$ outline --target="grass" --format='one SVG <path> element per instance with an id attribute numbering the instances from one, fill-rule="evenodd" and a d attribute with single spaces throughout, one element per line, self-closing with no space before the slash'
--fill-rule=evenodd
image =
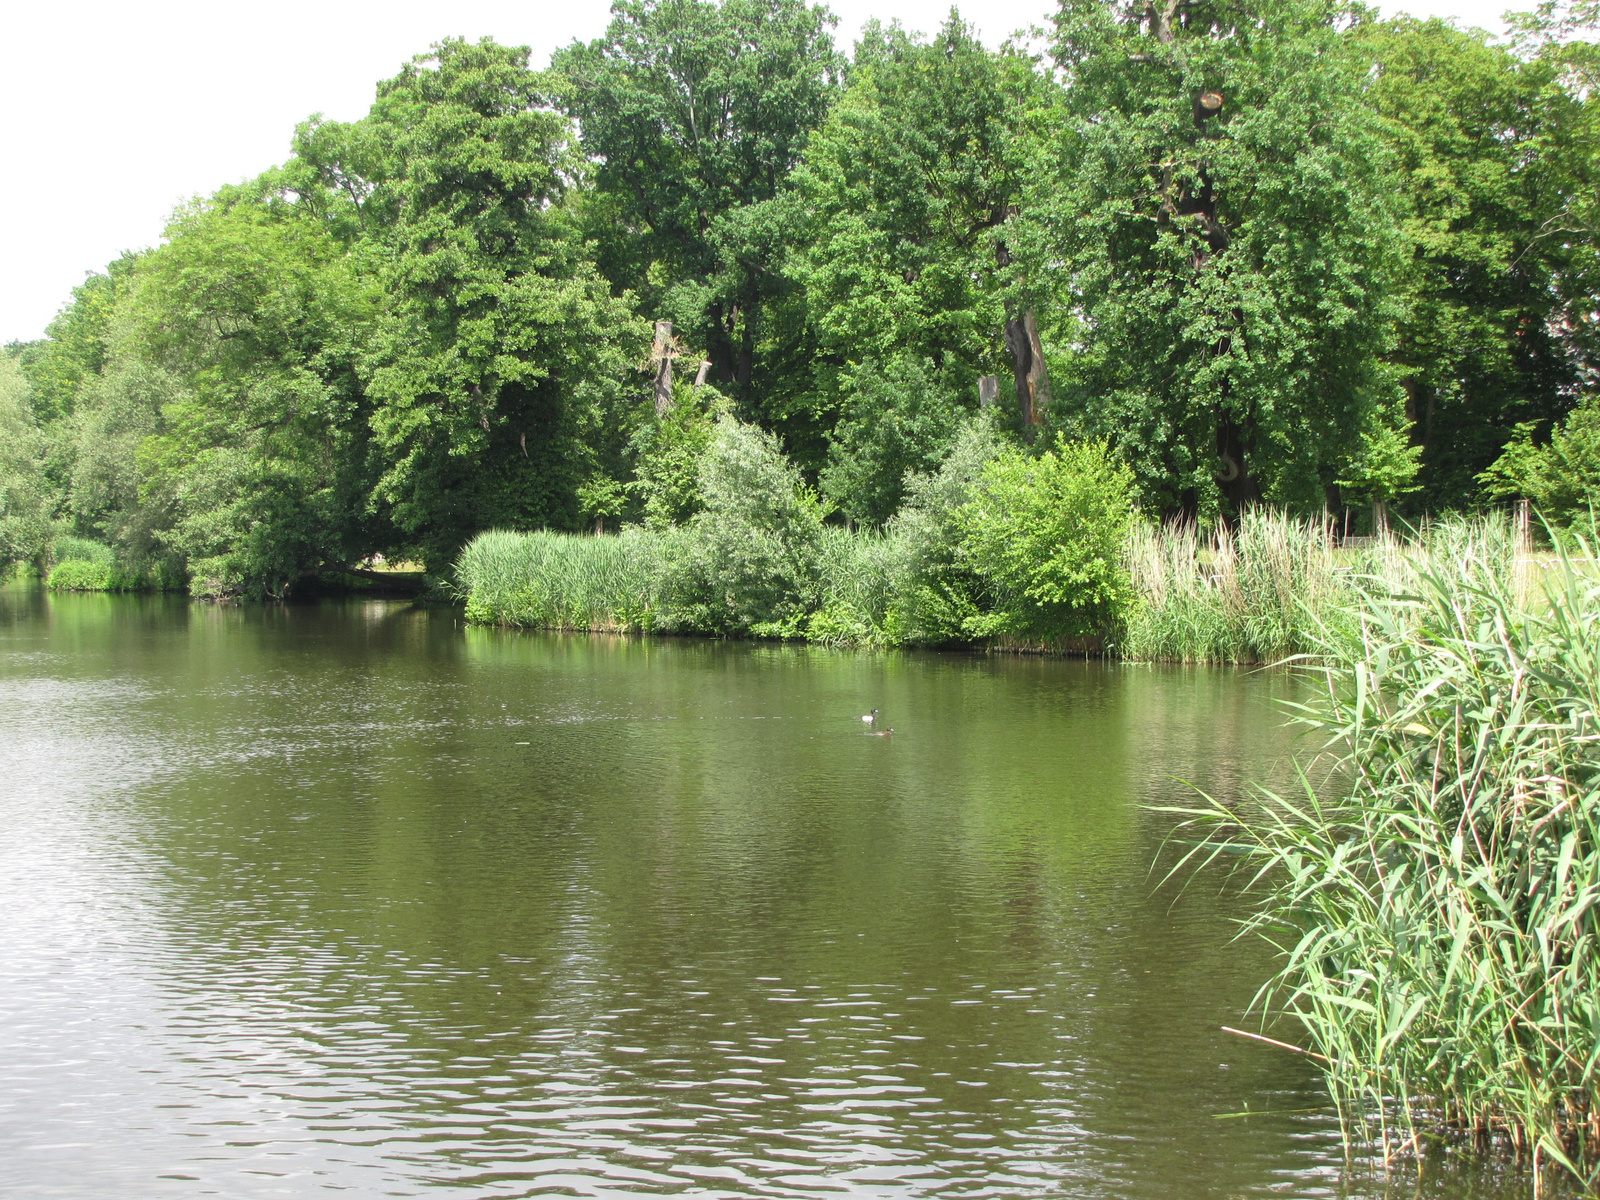
<path id="1" fill-rule="evenodd" d="M 492 531 L 479 536 L 464 550 L 457 564 L 457 586 L 465 597 L 467 618 L 482 623 L 583 631 L 651 630 L 658 624 L 657 563 L 662 551 L 661 537 L 632 528 L 617 536 L 583 536 L 547 531 L 522 532 Z"/>
<path id="2" fill-rule="evenodd" d="M 1593 1189 L 1600 1139 L 1600 580 L 1562 559 L 1526 589 L 1506 566 L 1496 535 L 1465 525 L 1440 533 L 1428 558 L 1410 552 L 1387 564 L 1394 573 L 1353 582 L 1341 616 L 1308 632 L 1321 696 L 1300 713 L 1326 750 L 1305 768 L 1296 795 L 1261 795 L 1258 807 L 1236 811 L 1215 804 L 1188 814 L 1204 835 L 1193 856 L 1234 853 L 1251 865 L 1262 900 L 1248 926 L 1282 949 L 1282 969 L 1257 999 L 1263 1010 L 1286 1010 L 1299 1019 L 1352 1138 L 1375 1143 L 1388 1158 L 1439 1141 L 1503 1148 L 1541 1164 L 1557 1163 Z"/>
<path id="3" fill-rule="evenodd" d="M 1514 573 L 1514 533 L 1509 518 L 1494 514 L 1437 520 L 1408 535 L 1389 534 L 1357 549 L 1337 549 L 1331 526 L 1319 519 L 1299 519 L 1274 510 L 1247 511 L 1233 530 L 1201 531 L 1191 524 L 1137 526 L 1128 542 L 1127 559 L 1137 598 L 1126 617 L 1118 651 L 1135 660 L 1228 663 L 1270 663 L 1316 649 L 1323 627 L 1343 619 L 1366 581 L 1378 580 L 1389 591 L 1411 588 L 1423 574 L 1454 564 L 1481 562 L 1504 574 Z"/>

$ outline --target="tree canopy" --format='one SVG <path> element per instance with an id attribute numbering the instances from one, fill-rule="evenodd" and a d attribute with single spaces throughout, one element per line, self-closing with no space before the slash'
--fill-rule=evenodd
<path id="1" fill-rule="evenodd" d="M 1600 62 L 1593 0 L 1554 0 L 1516 17 L 1507 42 L 1438 21 L 1388 20 L 1335 0 L 1060 0 L 1046 48 L 984 45 L 956 11 L 930 36 L 871 22 L 848 56 L 834 44 L 832 14 L 803 0 L 620 0 L 602 36 L 563 48 L 539 71 L 523 47 L 445 39 L 382 82 L 361 120 L 303 122 L 283 163 L 179 208 L 158 248 L 123 256 L 78 287 L 40 341 L 6 347 L 0 379 L 0 557 L 47 565 L 61 536 L 104 543 L 130 571 L 157 570 L 210 594 L 283 596 L 305 577 L 384 558 L 417 560 L 439 575 L 481 530 L 706 525 L 706 456 L 749 452 L 812 522 L 920 530 L 941 478 L 984 484 L 1007 504 L 1034 503 L 1068 439 L 1086 439 L 1146 514 L 1230 520 L 1260 502 L 1311 513 L 1383 503 L 1409 515 L 1527 495 L 1573 514 L 1600 491 L 1588 449 L 1600 350 Z M 996 508 L 979 558 L 950 557 L 918 620 L 960 625 L 1024 531 Z"/>

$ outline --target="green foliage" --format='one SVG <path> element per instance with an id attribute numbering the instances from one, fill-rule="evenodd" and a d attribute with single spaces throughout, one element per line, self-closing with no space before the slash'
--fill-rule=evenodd
<path id="1" fill-rule="evenodd" d="M 64 534 L 54 539 L 49 552 L 55 564 L 46 578 L 47 586 L 53 590 L 74 591 L 175 591 L 184 589 L 185 580 L 165 562 L 147 561 L 130 567 L 111 545 Z"/>
<path id="2" fill-rule="evenodd" d="M 1135 517 L 1133 474 L 1112 459 L 1104 442 L 1068 442 L 1059 436 L 1054 447 L 1034 457 L 1013 448 L 990 461 L 972 488 L 971 497 L 955 514 L 960 539 L 958 555 L 991 590 L 994 605 L 972 632 L 1044 640 L 1105 635 L 1115 629 L 1133 595 L 1123 560 L 1123 546 Z"/>
<path id="3" fill-rule="evenodd" d="M 1235 511 L 1261 498 L 1319 506 L 1375 409 L 1389 408 L 1395 388 L 1383 365 L 1396 310 L 1390 295 L 1402 248 L 1389 153 L 1363 93 L 1366 66 L 1340 37 L 1340 8 L 1323 0 L 1257 0 L 1238 6 L 1129 7 L 1102 0 L 1067 0 L 1058 19 L 1054 55 L 1073 80 L 1065 95 L 1068 119 L 1041 130 L 1040 168 L 1029 185 L 1014 241 L 1029 266 L 1030 286 L 1064 310 L 1082 309 L 1089 319 L 1055 389 L 1069 425 L 1109 439 L 1137 474 L 1144 506 L 1154 511 L 1200 512 L 1216 494 Z M 1201 105 L 1207 96 L 1222 103 L 1212 116 Z"/>
<path id="4" fill-rule="evenodd" d="M 382 312 L 367 350 L 368 392 L 377 403 L 370 422 L 385 456 L 385 469 L 374 490 L 428 562 L 444 565 L 477 528 L 487 525 L 575 525 L 580 517 L 575 490 L 588 474 L 583 436 L 599 418 L 597 410 L 643 340 L 643 329 L 594 270 L 577 229 L 562 205 L 571 166 L 567 121 L 542 107 L 538 80 L 527 68 L 527 50 L 451 39 L 382 85 L 366 125 L 382 156 L 376 164 L 341 164 L 345 172 L 371 171 L 368 220 L 383 218 Z"/>
<path id="5" fill-rule="evenodd" d="M 1348 1129 L 1393 1148 L 1435 1131 L 1452 1140 L 1499 1141 L 1566 1165 L 1592 1187 L 1600 1055 L 1600 905 L 1600 763 L 1593 717 L 1600 704 L 1600 582 L 1568 561 L 1558 565 L 1527 603 L 1497 559 L 1467 555 L 1423 573 L 1406 593 L 1367 585 L 1354 598 L 1360 609 L 1319 639 L 1316 664 L 1325 689 L 1303 715 L 1332 759 L 1307 764 L 1299 795 L 1263 795 L 1257 808 L 1215 805 L 1193 815 L 1207 840 L 1194 854 L 1241 854 L 1264 899 L 1252 925 L 1282 951 L 1282 968 L 1260 998 L 1263 1007 L 1285 1008 L 1301 1021 Z"/>
<path id="6" fill-rule="evenodd" d="M 797 625 L 815 605 L 822 510 L 771 434 L 727 416 L 719 422 L 698 467 L 702 510 L 669 539 L 663 589 L 674 627 L 718 633 L 751 632 L 761 637 L 797 632 Z"/>
<path id="7" fill-rule="evenodd" d="M 47 586 L 54 590 L 77 591 L 99 591 L 122 590 L 111 586 L 114 564 L 75 559 L 60 562 L 47 576 Z"/>
<path id="8" fill-rule="evenodd" d="M 102 370 L 107 360 L 109 331 L 118 302 L 125 295 L 127 283 L 136 261 L 135 256 L 125 255 L 110 265 L 105 274 L 91 274 L 85 282 L 73 290 L 71 299 L 48 328 L 46 339 L 24 348 L 21 361 L 30 384 L 30 401 L 36 420 L 42 424 L 73 413 L 81 390 Z"/>
<path id="9" fill-rule="evenodd" d="M 277 212 L 248 195 L 228 194 L 180 214 L 168 232 L 168 243 L 140 265 L 131 306 L 146 360 L 184 382 L 162 404 L 161 428 L 142 439 L 138 463 L 142 498 L 165 509 L 171 521 L 160 540 L 194 564 L 197 593 L 281 596 L 303 572 L 361 557 L 366 488 L 370 485 L 369 436 L 353 368 L 360 332 L 371 316 L 372 297 L 336 241 L 314 222 Z"/>
<path id="10" fill-rule="evenodd" d="M 747 399 L 765 307 L 785 288 L 775 269 L 790 239 L 794 212 L 776 200 L 808 136 L 832 103 L 843 64 L 827 31 L 834 21 L 826 9 L 796 0 L 619 0 L 605 36 L 587 44 L 575 43 L 552 56 L 551 83 L 563 107 L 580 124 L 583 149 L 595 163 L 592 227 L 614 283 L 638 291 L 644 312 L 675 320 L 678 332 L 712 360 L 714 380 Z"/>
<path id="11" fill-rule="evenodd" d="M 886 624 L 891 639 L 906 644 L 940 644 L 971 641 L 979 637 L 988 604 L 988 589 L 969 564 L 957 554 L 961 538 L 961 513 L 990 463 L 1009 449 L 991 414 L 981 414 L 963 424 L 947 457 L 936 471 L 906 476 L 906 500 L 889 527 L 903 554 L 903 571 Z"/>
<path id="12" fill-rule="evenodd" d="M 636 433 L 630 444 L 635 457 L 635 490 L 641 501 L 645 525 L 657 530 L 688 521 L 701 507 L 699 479 L 700 462 L 714 436 L 717 415 L 726 411 L 725 399 L 713 389 L 678 386 L 673 406 L 667 413 L 649 418 Z"/>
<path id="13" fill-rule="evenodd" d="M 1501 456 L 1480 477 L 1486 491 L 1492 496 L 1530 499 L 1545 519 L 1563 525 L 1589 522 L 1600 509 L 1600 404 L 1591 397 L 1571 413 L 1542 446 L 1533 441 L 1534 426 L 1522 425 Z"/>
<path id="14" fill-rule="evenodd" d="M 46 447 L 35 422 L 28 381 L 17 358 L 9 353 L 0 353 L 0 569 L 8 574 L 16 564 L 30 562 L 41 566 L 54 528 L 50 510 L 50 490 L 44 477 L 42 458 Z"/>
<path id="15" fill-rule="evenodd" d="M 1031 107 L 1048 107 L 1054 94 L 1026 57 L 1009 51 L 994 53 L 953 13 L 934 40 L 921 42 L 898 28 L 869 27 L 860 45 L 850 87 L 809 143 L 793 184 L 807 214 L 806 239 L 789 263 L 790 272 L 805 288 L 808 313 L 823 352 L 840 360 L 892 362 L 931 359 L 964 390 L 981 374 L 1002 370 L 1005 279 L 995 237 L 1020 195 L 1028 148 L 1021 131 Z M 838 390 L 848 396 L 853 381 L 844 379 Z"/>
<path id="16" fill-rule="evenodd" d="M 1548 236 L 1559 221 L 1566 169 L 1560 144 L 1581 113 L 1581 105 L 1564 91 L 1552 63 L 1521 58 L 1478 31 L 1462 31 L 1442 21 L 1402 18 L 1358 26 L 1354 48 L 1377 65 L 1368 100 L 1385 121 L 1384 138 L 1396 157 L 1408 261 L 1397 283 L 1405 305 L 1393 354 L 1423 452 L 1420 484 L 1429 507 L 1462 505 L 1475 498 L 1475 477 L 1492 462 L 1519 422 L 1552 420 L 1564 410 L 1563 392 L 1575 382 L 1577 364 L 1559 345 L 1561 321 L 1551 321 L 1561 278 L 1574 253 L 1568 238 Z"/>
<path id="17" fill-rule="evenodd" d="M 821 490 L 829 502 L 855 521 L 882 527 L 900 507 L 907 473 L 925 474 L 935 468 L 948 452 L 963 417 L 963 408 L 930 360 L 897 356 L 886 361 L 853 364 L 840 373 L 839 388 L 844 397 L 840 418 L 830 443 L 828 464 L 821 474 Z"/>

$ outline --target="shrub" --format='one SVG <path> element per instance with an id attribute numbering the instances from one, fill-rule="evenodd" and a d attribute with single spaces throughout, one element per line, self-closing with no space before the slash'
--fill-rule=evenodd
<path id="1" fill-rule="evenodd" d="M 935 471 L 906 476 L 906 499 L 889 528 L 898 545 L 902 565 L 885 628 L 890 640 L 904 644 L 938 645 L 979 639 L 985 614 L 986 586 L 967 563 L 958 561 L 959 515 L 989 463 L 1002 454 L 1008 445 L 991 412 L 971 417 L 958 431 L 949 454 Z"/>
<path id="2" fill-rule="evenodd" d="M 680 383 L 674 387 L 674 407 L 664 414 L 650 418 L 638 431 L 630 444 L 636 460 L 636 480 L 632 486 L 641 501 L 644 521 L 650 529 L 664 529 L 687 521 L 702 508 L 699 481 L 700 463 L 714 436 L 716 426 L 713 414 L 722 411 L 727 401 L 713 389 Z"/>
<path id="3" fill-rule="evenodd" d="M 1498 460 L 1478 478 L 1492 497 L 1528 497 L 1548 520 L 1563 525 L 1575 522 L 1591 523 L 1593 515 L 1600 507 L 1600 404 L 1592 396 L 1569 414 L 1564 422 L 1554 430 L 1547 445 L 1534 445 L 1532 424 L 1519 425 L 1516 436 Z"/>
<path id="4" fill-rule="evenodd" d="M 724 416 L 700 461 L 699 488 L 702 510 L 685 526 L 664 534 L 662 590 L 665 623 L 672 628 L 716 633 L 751 632 L 761 636 L 798 636 L 801 623 L 816 603 L 823 512 L 771 434 Z"/>
<path id="5" fill-rule="evenodd" d="M 111 576 L 113 568 L 111 564 L 76 558 L 58 563 L 51 571 L 47 580 L 47 586 L 53 590 L 76 591 L 98 591 L 111 590 Z"/>
<path id="6" fill-rule="evenodd" d="M 991 589 L 993 608 L 979 623 L 978 632 L 1034 639 L 1078 638 L 1112 631 L 1132 597 L 1123 548 L 1135 516 L 1133 475 L 1114 461 L 1104 442 L 1070 442 L 1058 437 L 1055 447 L 1035 457 L 1013 448 L 989 462 L 956 517 L 960 556 Z"/>

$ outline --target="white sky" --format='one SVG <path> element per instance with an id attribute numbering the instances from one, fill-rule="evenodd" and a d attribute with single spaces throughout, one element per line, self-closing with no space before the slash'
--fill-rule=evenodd
<path id="1" fill-rule="evenodd" d="M 492 36 L 504 43 L 530 45 L 539 64 L 559 45 L 600 35 L 609 19 L 609 0 L 460 0 L 448 5 L 406 0 L 278 0 L 270 4 L 219 3 L 215 0 L 8 0 L 0 9 L 0 160 L 7 168 L 0 183 L 0 342 L 38 337 L 75 285 L 123 251 L 153 245 L 176 203 L 250 177 L 285 158 L 294 125 L 314 112 L 349 121 L 366 112 L 375 83 L 442 36 Z M 950 0 L 833 0 L 841 46 L 848 48 L 866 18 L 898 19 L 909 28 L 931 31 L 947 14 Z M 1020 27 L 1043 22 L 1052 0 L 969 0 L 962 10 L 992 45 Z M 1383 6 L 1500 30 L 1499 13 L 1514 0 L 1408 0 Z"/>

